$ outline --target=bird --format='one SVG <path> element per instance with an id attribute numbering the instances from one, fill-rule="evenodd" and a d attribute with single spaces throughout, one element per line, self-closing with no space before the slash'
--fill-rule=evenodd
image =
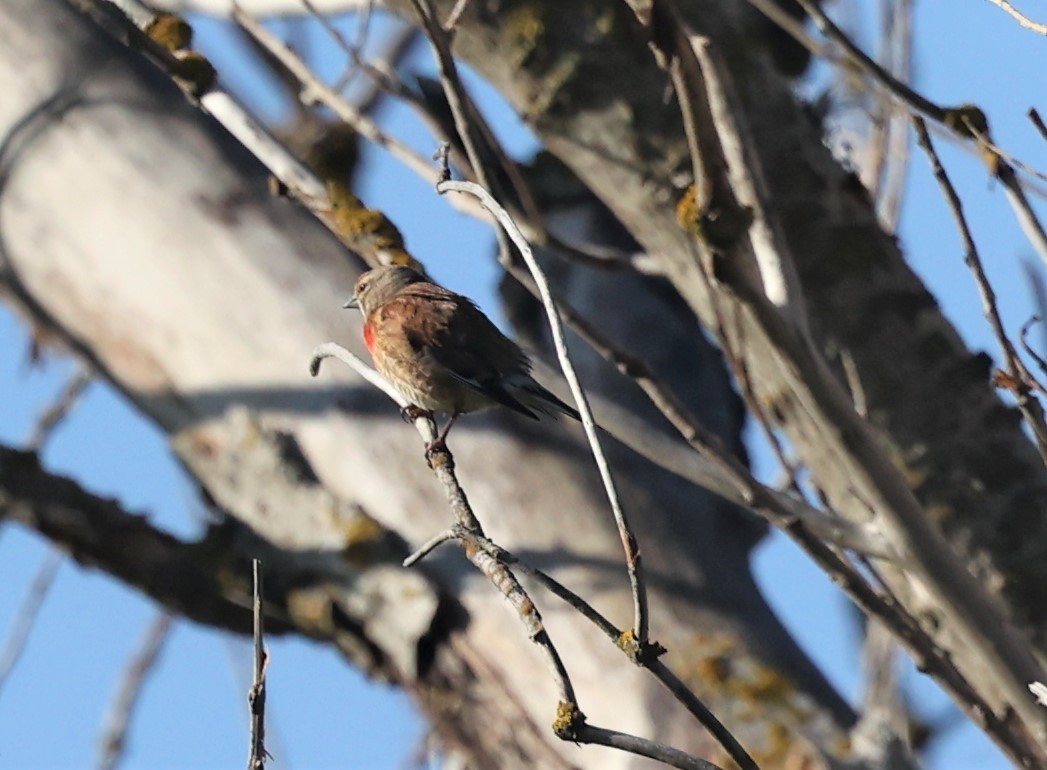
<path id="1" fill-rule="evenodd" d="M 517 344 L 503 334 L 469 298 L 441 287 L 410 267 L 390 264 L 369 270 L 359 277 L 346 308 L 358 308 L 364 316 L 363 338 L 376 368 L 411 405 L 402 410 L 405 417 L 429 416 L 434 419 L 437 412 L 448 414 L 451 418 L 426 451 L 430 453 L 443 446 L 450 430 L 460 415 L 499 405 L 538 421 L 539 413 L 555 417 L 558 412 L 580 421 L 579 413 L 532 378 L 529 358 Z"/>

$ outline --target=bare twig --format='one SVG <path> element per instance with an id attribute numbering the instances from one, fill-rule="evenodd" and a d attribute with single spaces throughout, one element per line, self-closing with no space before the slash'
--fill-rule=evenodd
<path id="1" fill-rule="evenodd" d="M 1027 114 L 1030 120 L 1044 139 L 1047 140 L 1047 126 L 1037 110 L 1034 108 L 1030 108 Z"/>
<path id="2" fill-rule="evenodd" d="M 65 556 L 58 548 L 51 548 L 43 558 L 26 592 L 3 650 L 0 654 L 0 689 L 1 691 L 21 656 L 50 589 L 53 584 Z"/>
<path id="3" fill-rule="evenodd" d="M 558 687 L 560 703 L 576 704 L 574 690 L 558 652 L 545 630 L 536 607 L 512 573 L 488 553 L 466 548 L 466 556 L 495 586 L 514 609 L 526 627 L 529 638 L 539 647 Z M 483 535 L 483 529 L 456 477 L 453 458 L 444 446 L 428 454 L 429 463 L 443 487 L 457 524 L 466 531 Z M 309 367 L 312 375 L 316 377 L 323 359 L 334 357 L 346 364 L 385 393 L 401 407 L 408 406 L 407 401 L 375 371 L 351 352 L 333 343 L 323 343 L 315 349 Z M 432 445 L 436 436 L 436 425 L 429 416 L 418 416 L 413 422 L 428 447 Z M 415 562 L 444 540 L 442 534 L 430 540 L 413 558 Z"/>
<path id="4" fill-rule="evenodd" d="M 386 150 L 395 158 L 424 179 L 434 179 L 434 174 L 428 159 L 411 149 L 405 144 L 385 133 L 373 119 L 361 113 L 315 75 L 309 66 L 274 35 L 251 16 L 239 8 L 233 8 L 232 17 L 262 48 L 268 51 L 292 74 L 309 89 L 302 98 L 307 101 L 320 101 L 365 138 Z"/>
<path id="5" fill-rule="evenodd" d="M 455 526 L 436 535 L 431 538 L 404 559 L 402 563 L 403 567 L 411 567 L 427 556 L 433 551 L 441 545 L 447 542 L 460 539 L 465 536 L 465 530 Z"/>
<path id="6" fill-rule="evenodd" d="M 878 85 L 882 87 L 916 112 L 950 129 L 955 136 L 965 140 L 975 139 L 995 155 L 1007 161 L 1024 172 L 1043 180 L 1047 180 L 1047 175 L 1022 162 L 994 144 L 985 137 L 971 131 L 969 125 L 956 117 L 967 108 L 947 109 L 935 103 L 892 75 L 857 46 L 839 26 L 835 24 L 825 11 L 811 0 L 795 0 L 814 20 L 821 33 L 840 46 L 854 63 Z M 756 6 L 756 0 L 748 0 Z"/>
<path id="7" fill-rule="evenodd" d="M 1047 24 L 1035 22 L 1031 20 L 1014 7 L 1011 3 L 1006 0 L 988 0 L 989 2 L 1008 13 L 1023 27 L 1039 34 L 1043 35 L 1047 35 Z"/>
<path id="8" fill-rule="evenodd" d="M 253 588 L 254 661 L 253 682 L 248 694 L 248 699 L 250 718 L 250 734 L 248 770 L 264 770 L 265 762 L 268 755 L 265 745 L 266 672 L 268 664 L 268 654 L 264 647 L 264 606 L 262 564 L 256 557 L 252 562 Z"/>
<path id="9" fill-rule="evenodd" d="M 333 92 L 343 94 L 360 72 L 368 76 L 367 85 L 354 96 L 357 112 L 362 115 L 370 113 L 379 97 L 384 91 L 384 73 L 393 70 L 402 57 L 407 53 L 418 31 L 412 26 L 403 23 L 390 34 L 377 58 L 376 63 L 367 62 L 364 58 L 374 7 L 374 0 L 367 0 L 358 16 L 355 42 L 350 43 L 342 33 L 330 20 L 329 15 L 324 13 L 310 0 L 300 0 L 310 15 L 318 21 L 335 43 L 347 56 L 349 65 L 333 87 Z M 291 77 L 298 78 L 294 73 L 288 73 Z"/>
<path id="10" fill-rule="evenodd" d="M 469 0 L 456 0 L 455 4 L 448 16 L 441 26 L 444 30 L 449 31 L 456 27 L 459 20 L 469 4 Z"/>
<path id="11" fill-rule="evenodd" d="M 1005 386 L 1015 394 L 1019 408 L 1032 430 L 1043 461 L 1047 465 L 1047 423 L 1042 405 L 1030 390 L 1030 384 L 1036 380 L 1025 366 L 1007 335 L 998 308 L 995 294 L 984 270 L 979 253 L 963 211 L 963 205 L 944 168 L 934 148 L 924 122 L 920 117 L 914 117 L 913 122 L 917 135 L 917 141 L 928 157 L 933 173 L 941 188 L 956 222 L 965 250 L 965 261 L 975 280 L 983 306 L 983 311 L 999 344 L 1010 377 Z"/>
<path id="12" fill-rule="evenodd" d="M 643 650 L 624 632 L 577 594 L 543 571 L 519 559 L 510 552 L 480 534 L 469 532 L 456 525 L 453 528 L 431 539 L 409 558 L 412 562 L 447 540 L 459 538 L 476 548 L 486 552 L 505 565 L 514 567 L 533 578 L 541 585 L 572 607 L 600 629 L 633 663 L 650 671 L 721 744 L 739 767 L 750 770 L 756 767 L 752 759 L 733 735 L 715 716 L 689 687 L 658 659 L 666 651 L 658 645 L 649 645 Z"/>
<path id="13" fill-rule="evenodd" d="M 835 54 L 827 45 L 816 39 L 807 31 L 802 20 L 795 18 L 783 9 L 782 5 L 774 0 L 749 0 L 750 3 L 814 56 L 833 60 L 837 58 Z"/>
<path id="14" fill-rule="evenodd" d="M 739 227 L 734 237 L 745 244 L 759 274 L 759 290 L 800 333 L 807 334 L 807 320 L 800 283 L 788 245 L 776 217 L 769 215 L 774 208 L 755 149 L 756 140 L 742 118 L 744 110 L 740 109 L 734 86 L 717 51 L 706 38 L 680 24 L 675 26 L 673 59 L 670 67 L 697 180 L 702 188 L 711 185 L 717 200 L 711 201 L 712 205 L 729 214 L 748 212 L 749 227 Z"/>
<path id="15" fill-rule="evenodd" d="M 995 176 L 1003 186 L 1005 194 L 1014 212 L 1020 227 L 1043 263 L 1047 265 L 1047 231 L 1032 207 L 1014 170 L 1002 155 L 997 155 L 994 160 L 995 168 Z M 986 140 L 983 144 L 997 154 L 997 149 Z"/>
<path id="16" fill-rule="evenodd" d="M 898 646 L 890 630 L 874 618 L 865 623 L 865 637 L 862 653 L 865 682 L 864 706 L 861 717 L 851 732 L 851 739 L 857 756 L 870 760 L 871 765 L 888 767 L 905 766 L 901 759 L 908 754 L 907 717 L 898 682 L 897 659 Z"/>
<path id="17" fill-rule="evenodd" d="M 70 378 L 57 398 L 39 417 L 32 433 L 26 443 L 26 450 L 40 452 L 58 425 L 69 413 L 73 409 L 91 380 L 89 373 L 81 368 Z"/>
<path id="18" fill-rule="evenodd" d="M 411 0 L 423 24 L 435 56 L 442 86 L 458 133 L 464 146 L 476 180 L 484 188 L 495 193 L 510 205 L 518 203 L 531 227 L 544 234 L 541 214 L 528 186 L 524 181 L 515 163 L 502 147 L 459 77 L 456 63 L 450 49 L 452 37 L 439 23 L 434 9 L 430 0 Z M 507 251 L 508 244 L 504 242 L 505 234 L 496 230 L 500 246 Z"/>
<path id="19" fill-rule="evenodd" d="M 873 200 L 879 201 L 881 195 L 894 110 L 893 101 L 887 93 L 875 93 L 873 97 L 874 101 L 867 111 L 869 115 L 869 133 L 866 139 L 864 157 L 860 166 L 860 177 L 864 185 L 868 189 Z M 896 7 L 895 0 L 883 0 L 879 3 L 880 9 L 880 27 L 878 39 L 878 59 L 889 72 L 896 73 L 895 40 L 899 28 L 896 22 Z"/>
<path id="20" fill-rule="evenodd" d="M 530 637 L 540 648 L 559 688 L 559 717 L 553 725 L 557 735 L 563 739 L 611 746 L 642 755 L 661 759 L 672 766 L 705 770 L 719 770 L 716 766 L 659 743 L 591 727 L 578 708 L 575 694 L 564 664 L 546 630 L 536 607 L 508 566 L 521 564 L 503 549 L 488 540 L 456 478 L 453 458 L 444 446 L 429 454 L 430 464 L 443 486 L 456 521 L 452 528 L 433 537 L 405 560 L 405 565 L 416 563 L 442 543 L 456 538 L 463 546 L 467 557 L 498 589 L 518 614 Z M 658 646 L 645 641 L 633 651 L 633 661 L 659 671 L 664 681 L 674 682 L 682 691 L 678 696 L 722 744 L 743 770 L 758 770 L 756 765 L 734 737 L 682 683 L 656 661 Z M 402 407 L 407 402 L 361 360 L 350 352 L 331 342 L 317 346 L 310 364 L 310 371 L 315 377 L 322 361 L 329 357 L 338 358 L 389 395 Z M 522 565 L 524 569 L 571 603 L 609 635 L 626 652 L 625 635 L 573 593 L 545 574 Z M 435 438 L 435 427 L 430 419 L 420 416 L 415 423 L 427 445 Z"/>
<path id="21" fill-rule="evenodd" d="M 799 522 L 823 541 L 867 555 L 892 560 L 892 553 L 881 536 L 875 529 L 858 525 L 809 505 L 801 500 L 762 486 L 741 466 L 747 484 L 742 485 L 722 468 L 719 458 L 708 459 L 704 453 L 696 455 L 685 445 L 667 438 L 605 400 L 597 398 L 601 415 L 600 426 L 618 440 L 655 464 L 735 504 L 748 507 L 753 504 L 752 490 L 780 515 L 779 526 L 785 526 L 787 522 Z M 600 354 L 627 376 L 633 377 L 686 438 L 701 428 L 682 407 L 669 406 L 676 403 L 642 363 L 616 351 L 583 319 L 567 306 L 558 304 L 565 319 L 569 320 L 576 332 Z M 324 358 L 333 357 L 350 367 L 403 408 L 408 403 L 376 371 L 346 349 L 334 343 L 325 343 L 314 349 L 311 366 L 317 367 Z M 436 434 L 429 433 L 426 441 L 431 441 Z M 703 446 L 690 441 L 691 448 Z"/>
<path id="22" fill-rule="evenodd" d="M 1022 259 L 1022 266 L 1032 293 L 1036 310 L 1036 314 L 1022 326 L 1020 337 L 1023 347 L 1040 369 L 1043 374 L 1047 376 L 1047 363 L 1042 356 L 1037 354 L 1028 343 L 1027 334 L 1032 325 L 1047 318 L 1047 286 L 1041 271 L 1034 262 L 1028 259 Z M 1047 325 L 1041 325 L 1041 349 L 1047 351 Z"/>
<path id="23" fill-rule="evenodd" d="M 716 717 L 693 691 L 684 684 L 659 658 L 666 651 L 658 645 L 650 645 L 645 649 L 630 643 L 628 635 L 616 626 L 577 594 L 543 571 L 521 561 L 511 553 L 485 538 L 472 535 L 468 537 L 477 547 L 484 549 L 504 563 L 516 566 L 523 572 L 531 576 L 545 588 L 574 608 L 596 626 L 637 665 L 649 670 L 721 744 L 740 768 L 754 768 L 755 763 L 735 737 Z"/>
<path id="24" fill-rule="evenodd" d="M 385 91 L 386 73 L 392 73 L 400 61 L 409 53 L 418 34 L 417 30 L 414 26 L 404 23 L 399 26 L 384 39 L 380 48 L 370 60 L 361 60 L 359 66 L 367 77 L 367 84 L 358 86 L 354 96 L 354 100 L 361 114 L 370 114 L 374 109 L 376 103 Z M 335 89 L 340 92 L 344 92 L 344 86 L 340 80 Z"/>
<path id="25" fill-rule="evenodd" d="M 824 427 L 825 439 L 839 450 L 840 471 L 849 477 L 867 505 L 882 522 L 881 529 L 898 550 L 916 580 L 946 612 L 969 642 L 970 666 L 987 667 L 1003 688 L 1008 706 L 1018 712 L 1035 740 L 1012 742 L 1010 749 L 1036 763 L 1047 754 L 1047 719 L 1029 706 L 1023 686 L 1042 670 L 1013 626 L 1007 623 L 993 603 L 932 527 L 908 484 L 882 450 L 874 431 L 860 418 L 821 356 L 793 326 L 782 322 L 781 311 L 760 292 L 738 292 L 738 299 L 745 304 L 778 352 L 793 393 Z M 820 12 L 809 0 L 797 0 L 812 16 Z M 699 123 L 709 118 L 696 112 L 696 130 L 709 131 Z M 702 162 L 716 167 L 717 159 L 702 158 Z M 717 151 L 717 143 L 709 142 L 705 151 Z"/>
<path id="26" fill-rule="evenodd" d="M 955 136 L 967 140 L 973 139 L 977 142 L 981 157 L 992 176 L 999 180 L 1021 228 L 1042 260 L 1047 264 L 1047 232 L 1029 202 L 1015 168 L 1047 181 L 1047 176 L 1023 163 L 993 143 L 986 127 L 972 120 L 972 115 L 980 112 L 975 108 L 967 106 L 956 109 L 943 108 L 920 94 L 886 70 L 860 49 L 829 17 L 818 5 L 810 0 L 795 0 L 813 19 L 824 34 L 844 48 L 852 59 L 866 74 L 915 111 L 949 128 Z"/>
<path id="27" fill-rule="evenodd" d="M 582 388 L 568 351 L 562 321 L 544 274 L 535 258 L 528 242 L 510 216 L 487 191 L 477 184 L 446 179 L 438 184 L 436 190 L 442 194 L 451 191 L 473 195 L 491 212 L 517 248 L 526 263 L 539 290 L 546 313 L 558 359 L 582 418 L 582 423 L 616 522 L 626 556 L 627 568 L 633 593 L 634 609 L 634 631 L 641 644 L 646 644 L 648 637 L 648 610 L 641 556 L 637 542 L 618 497 L 616 486 L 605 457 L 588 400 Z"/>
<path id="28" fill-rule="evenodd" d="M 330 342 L 321 344 L 315 348 L 311 357 L 309 370 L 313 377 L 318 375 L 322 361 L 328 358 L 335 358 L 354 370 L 372 385 L 380 390 L 402 408 L 408 405 L 406 399 L 395 390 L 390 383 L 375 370 L 345 348 L 335 343 Z M 426 438 L 430 441 L 436 436 Z"/>
<path id="29" fill-rule="evenodd" d="M 657 760 L 667 765 L 685 770 L 720 770 L 717 765 L 662 744 L 639 737 L 616 731 L 598 727 L 583 722 L 577 725 L 572 725 L 562 733 L 557 733 L 563 738 L 577 743 L 602 745 Z"/>
<path id="30" fill-rule="evenodd" d="M 335 90 L 343 92 L 359 72 L 364 49 L 369 31 L 373 8 L 373 2 L 368 0 L 359 16 L 356 40 L 352 45 L 330 20 L 326 14 L 321 11 L 309 0 L 300 0 L 304 8 L 310 16 L 318 22 L 335 44 L 349 59 L 350 65 L 346 73 L 340 77 Z"/>
<path id="31" fill-rule="evenodd" d="M 880 218 L 888 232 L 895 232 L 899 221 L 909 162 L 909 134 L 907 117 L 894 101 L 888 99 L 883 103 L 887 114 L 886 123 L 885 169 L 883 174 L 878 177 L 879 183 L 876 189 L 876 197 Z M 890 32 L 888 46 L 892 70 L 901 81 L 908 82 L 911 74 L 913 31 L 913 0 L 895 0 L 890 18 Z"/>
<path id="32" fill-rule="evenodd" d="M 841 47 L 849 57 L 877 82 L 881 84 L 911 107 L 939 122 L 944 123 L 946 115 L 943 109 L 898 79 L 880 65 L 857 46 L 844 31 L 837 26 L 819 5 L 811 0 L 795 0 L 814 21 L 819 30 L 829 39 Z"/>
<path id="33" fill-rule="evenodd" d="M 1047 361 L 1033 350 L 1027 339 L 1030 330 L 1032 326 L 1043 321 L 1040 316 L 1033 316 L 1020 328 L 1019 338 L 1022 346 L 1026 353 L 1036 364 L 1044 375 L 1047 375 Z"/>
<path id="34" fill-rule="evenodd" d="M 366 100 L 356 107 L 344 99 L 337 90 L 324 84 L 306 63 L 278 38 L 242 10 L 234 10 L 233 16 L 252 39 L 302 85 L 303 98 L 321 102 L 366 139 L 389 152 L 391 156 L 431 185 L 438 181 L 437 172 L 428 160 L 379 128 L 375 122 L 366 116 Z M 549 244 L 550 249 L 559 255 L 591 263 L 598 262 L 604 267 L 629 267 L 643 273 L 654 274 L 658 272 L 656 261 L 642 254 L 626 254 L 585 244 L 568 244 L 546 231 L 526 185 L 522 181 L 518 171 L 498 145 L 489 129 L 485 133 L 491 150 L 498 154 L 499 162 L 528 212 L 526 226 L 529 237 Z M 402 99 L 421 114 L 425 115 L 425 107 L 417 97 L 396 80 L 379 64 L 360 62 L 362 68 L 380 88 Z M 469 198 L 458 198 L 452 204 L 463 213 L 482 221 L 491 222 L 488 212 Z M 315 210 L 318 200 L 324 198 L 322 190 L 312 187 L 302 201 Z M 289 181 L 275 169 L 274 174 L 294 192 L 299 189 L 294 180 Z"/>
<path id="35" fill-rule="evenodd" d="M 173 623 L 173 615 L 161 610 L 149 626 L 135 654 L 131 657 L 106 718 L 106 725 L 100 744 L 99 770 L 115 770 L 123 760 L 127 744 L 127 736 L 131 720 L 149 674 L 153 671 Z"/>

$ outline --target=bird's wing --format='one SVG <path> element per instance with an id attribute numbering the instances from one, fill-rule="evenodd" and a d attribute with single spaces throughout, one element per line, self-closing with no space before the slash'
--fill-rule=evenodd
<path id="1" fill-rule="evenodd" d="M 530 365 L 524 352 L 500 331 L 470 300 L 433 284 L 421 283 L 406 287 L 398 296 L 396 302 L 401 305 L 402 327 L 409 343 L 421 354 L 427 356 L 449 376 L 494 400 L 526 416 L 537 419 L 537 415 L 508 391 L 504 384 L 506 378 L 528 374 Z"/>

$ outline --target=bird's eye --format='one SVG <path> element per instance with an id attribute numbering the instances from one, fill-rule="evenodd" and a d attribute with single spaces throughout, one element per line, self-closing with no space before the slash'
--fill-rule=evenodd
<path id="1" fill-rule="evenodd" d="M 359 284 L 357 288 L 357 293 L 362 293 L 367 289 L 368 283 L 365 281 Z"/>

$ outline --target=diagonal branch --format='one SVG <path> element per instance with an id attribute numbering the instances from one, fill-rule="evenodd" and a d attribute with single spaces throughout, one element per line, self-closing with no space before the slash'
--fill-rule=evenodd
<path id="1" fill-rule="evenodd" d="M 454 461 L 447 447 L 443 446 L 426 454 L 431 467 L 443 486 L 456 522 L 451 529 L 432 538 L 404 561 L 405 566 L 414 564 L 442 543 L 455 538 L 460 542 L 469 561 L 487 577 L 517 612 L 530 638 L 541 649 L 559 690 L 558 716 L 553 725 L 554 732 L 563 740 L 603 745 L 651 758 L 684 770 L 721 770 L 717 766 L 661 743 L 588 724 L 579 708 L 570 678 L 533 602 L 508 565 L 520 563 L 487 539 L 456 476 Z M 322 361 L 331 356 L 340 360 L 388 395 L 401 407 L 408 406 L 407 401 L 375 371 L 349 351 L 333 343 L 325 343 L 314 349 L 309 368 L 311 375 L 317 376 Z M 743 770 L 760 770 L 736 738 L 691 694 L 682 701 L 716 737 Z M 429 416 L 418 416 L 413 422 L 427 445 L 431 445 L 436 435 L 435 424 Z M 485 194 L 478 196 L 500 221 L 505 212 Z M 584 614 L 606 631 L 610 624 L 590 608 Z M 682 683 L 654 660 L 663 677 L 686 690 Z M 474 191 L 457 185 L 477 186 L 470 183 L 442 182 L 447 190 Z M 560 587 L 557 595 L 575 597 L 583 606 L 589 606 L 565 588 Z M 638 640 L 642 653 L 650 652 L 646 637 Z M 560 585 L 541 573 L 544 585 Z M 619 633 L 616 642 L 620 646 L 627 635 Z M 583 395 L 578 406 L 589 409 Z M 591 412 L 583 412 L 592 423 Z"/>
<path id="2" fill-rule="evenodd" d="M 170 613 L 161 611 L 150 625 L 138 648 L 128 664 L 106 718 L 105 726 L 100 744 L 100 758 L 97 766 L 99 770 L 115 770 L 124 758 L 127 745 L 127 736 L 131 720 L 149 674 L 154 670 L 165 642 L 168 638 L 174 619 Z"/>
<path id="3" fill-rule="evenodd" d="M 1013 6 L 1008 0 L 988 0 L 989 2 L 1008 13 L 1013 18 L 1023 27 L 1039 34 L 1043 35 L 1047 35 L 1047 24 L 1036 22 L 1030 19 Z"/>
<path id="4" fill-rule="evenodd" d="M 15 617 L 14 623 L 6 643 L 0 651 L 0 691 L 3 688 L 24 650 L 30 634 L 46 598 L 64 560 L 64 555 L 56 549 L 51 549 L 43 558 Z"/>
<path id="5" fill-rule="evenodd" d="M 462 192 L 475 196 L 495 217 L 521 254 L 537 284 L 547 316 L 559 362 L 580 412 L 583 426 L 617 525 L 624 550 L 634 603 L 634 621 L 633 630 L 641 644 L 647 644 L 649 615 L 642 562 L 637 541 L 619 500 L 617 490 L 598 435 L 589 402 L 583 390 L 569 355 L 562 321 L 547 281 L 526 239 L 506 212 L 485 189 L 473 183 L 444 180 L 437 185 L 437 191 L 442 194 L 448 191 Z"/>
<path id="6" fill-rule="evenodd" d="M 1038 677 L 1041 668 L 1018 633 L 932 527 L 909 485 L 884 453 L 880 440 L 868 423 L 860 417 L 823 359 L 803 333 L 784 318 L 779 307 L 762 291 L 741 290 L 736 296 L 771 340 L 803 409 L 821 426 L 821 437 L 826 446 L 836 447 L 837 463 L 882 523 L 883 531 L 920 585 L 948 615 L 978 657 L 974 665 L 990 673 L 991 680 L 1001 686 L 1011 707 L 1017 711 L 1033 738 L 1024 750 L 1027 757 L 1047 756 L 1047 719 L 1029 703 L 1024 691 L 1026 683 Z M 704 232 L 697 232 L 702 248 L 725 255 L 724 261 L 737 262 L 746 242 L 742 239 L 727 243 L 712 243 Z M 712 110 L 697 104 L 690 122 L 708 136 L 710 127 L 700 128 L 702 120 L 711 121 Z M 705 141 L 702 152 L 717 152 L 723 144 Z M 697 89 L 692 100 L 681 99 L 681 106 L 699 101 L 704 93 Z M 694 160 L 703 167 L 717 167 L 715 160 Z M 677 45 L 675 56 L 687 56 L 687 48 Z M 702 59 L 699 69 L 704 70 L 711 62 Z"/>
<path id="7" fill-rule="evenodd" d="M 951 182 L 933 146 L 924 121 L 918 117 L 914 117 L 913 122 L 917 135 L 918 144 L 927 156 L 933 173 L 941 188 L 957 225 L 965 251 L 965 262 L 973 275 L 982 303 L 984 313 L 1001 349 L 1008 371 L 1007 387 L 1014 393 L 1019 407 L 1031 429 L 1043 461 L 1047 465 L 1047 423 L 1042 405 L 1032 391 L 1035 386 L 1043 390 L 1021 360 L 1013 344 L 1007 335 L 998 308 L 995 293 L 985 272 L 979 252 L 963 211 L 962 202 Z"/>

